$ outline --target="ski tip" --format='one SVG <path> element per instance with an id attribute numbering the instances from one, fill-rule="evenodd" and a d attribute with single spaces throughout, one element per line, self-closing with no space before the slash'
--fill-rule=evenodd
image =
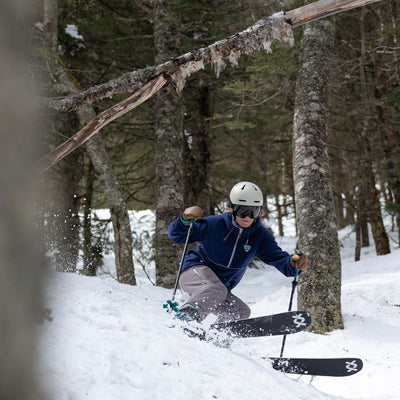
<path id="1" fill-rule="evenodd" d="M 289 313 L 288 312 L 288 317 L 290 317 L 292 321 L 294 329 L 292 333 L 304 330 L 310 326 L 312 321 L 311 314 L 305 311 L 293 311 Z"/>
<path id="2" fill-rule="evenodd" d="M 267 357 L 266 359 L 272 363 L 272 367 L 277 370 L 285 373 L 303 375 L 339 377 L 351 376 L 361 371 L 363 367 L 363 361 L 358 358 L 281 358 Z"/>

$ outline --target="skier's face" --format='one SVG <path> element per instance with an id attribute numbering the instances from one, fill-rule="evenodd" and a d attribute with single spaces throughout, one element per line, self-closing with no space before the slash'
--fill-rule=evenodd
<path id="1" fill-rule="evenodd" d="M 243 228 L 247 228 L 251 226 L 254 220 L 254 219 L 249 216 L 243 217 L 245 218 L 241 218 L 237 216 L 236 217 L 236 221 L 239 225 L 239 226 Z"/>

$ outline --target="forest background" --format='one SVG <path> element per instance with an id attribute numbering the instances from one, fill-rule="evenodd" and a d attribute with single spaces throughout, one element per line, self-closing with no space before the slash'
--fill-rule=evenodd
<path id="1" fill-rule="evenodd" d="M 34 16 L 30 20 L 31 1 L 1 1 L 0 46 L 1 120 L 0 173 L 0 260 L 1 340 L 3 344 L 0 366 L 0 398 L 39 398 L 33 386 L 38 318 L 43 317 L 42 295 L 45 260 L 36 227 L 44 228 L 47 255 L 54 255 L 54 265 L 61 271 L 78 272 L 93 276 L 101 265 L 102 254 L 111 249 L 103 229 L 109 221 L 95 220 L 95 209 L 109 208 L 114 232 L 113 248 L 118 282 L 135 284 L 134 268 L 143 267 L 132 260 L 132 246 L 142 247 L 143 239 L 129 227 L 128 210 L 153 209 L 156 214 L 156 225 L 150 253 L 144 253 L 143 262 L 154 253 L 158 285 L 171 286 L 182 249 L 166 239 L 166 226 L 186 205 L 199 204 L 208 215 L 222 210 L 231 186 L 239 180 L 255 180 L 278 211 L 278 220 L 286 213 L 296 216 L 299 245 L 309 255 L 312 266 L 299 283 L 299 298 L 313 314 L 314 331 L 323 332 L 342 327 L 340 313 L 340 257 L 336 229 L 350 224 L 357 232 L 356 259 L 360 258 L 360 246 L 367 246 L 366 228 L 371 228 L 377 255 L 386 254 L 400 242 L 393 228 L 399 225 L 400 102 L 399 81 L 399 4 L 394 0 L 385 0 L 293 29 L 294 47 L 286 47 L 277 41 L 265 45 L 271 52 L 259 51 L 217 62 L 188 77 L 182 91 L 178 94 L 175 81 L 134 111 L 106 126 L 101 132 L 32 182 L 33 163 L 70 137 L 100 112 L 124 99 L 128 93 L 112 95 L 66 111 L 53 105 L 107 81 L 129 79 L 129 72 L 160 63 L 243 30 L 261 18 L 303 5 L 284 1 L 109 1 L 103 0 L 34 2 Z M 391 225 L 383 226 L 381 210 L 391 214 Z M 31 204 L 37 204 L 39 222 L 31 216 Z M 318 119 L 318 124 L 304 123 L 304 115 Z M 27 32 L 35 47 L 26 46 Z M 276 234 L 284 234 L 282 223 Z M 38 111 L 37 100 L 44 106 Z"/>
<path id="2" fill-rule="evenodd" d="M 308 33 L 301 28 L 294 29 L 294 46 L 286 47 L 277 41 L 272 42 L 270 52 L 262 51 L 244 55 L 230 63 L 218 62 L 189 77 L 179 94 L 174 84 L 130 113 L 109 124 L 91 140 L 44 173 L 41 180 L 43 197 L 41 213 L 48 248 L 59 270 L 76 272 L 79 257 L 83 258 L 82 274 L 95 275 L 105 246 L 104 226 L 109 221 L 94 221 L 92 210 L 109 207 L 113 224 L 118 281 L 135 285 L 132 246 L 142 243 L 129 228 L 128 210 L 155 209 L 157 215 L 154 244 L 158 284 L 169 287 L 173 284 L 181 248 L 171 243 L 166 234 L 167 225 L 188 205 L 200 205 L 207 215 L 222 211 L 231 186 L 242 179 L 256 182 L 267 196 L 274 198 L 279 220 L 296 207 L 303 210 L 297 217 L 298 229 L 313 224 L 308 234 L 300 232 L 299 243 L 317 265 L 327 263 L 332 271 L 340 271 L 339 251 L 329 231 L 332 220 L 329 213 L 331 195 L 338 229 L 353 223 L 358 237 L 355 258 L 359 259 L 361 246 L 368 246 L 368 223 L 372 230 L 377 254 L 387 254 L 400 240 L 390 233 L 400 221 L 400 143 L 399 32 L 400 6 L 393 0 L 388 0 L 331 17 L 328 22 L 315 23 Z M 127 72 L 146 68 L 240 32 L 260 19 L 277 11 L 300 7 L 303 3 L 279 1 L 167 1 L 45 0 L 37 15 L 33 36 L 37 50 L 35 62 L 31 65 L 37 91 L 43 97 L 62 98 L 122 76 Z M 42 154 L 46 153 L 70 137 L 94 116 L 127 96 L 118 94 L 71 112 L 52 111 L 52 117 L 43 121 Z M 324 117 L 314 133 L 315 142 L 306 142 L 297 134 L 296 118 L 309 99 L 309 107 L 323 110 Z M 318 186 L 318 175 L 305 185 L 302 176 L 293 177 L 305 167 L 308 174 L 319 168 L 324 187 Z M 327 226 L 317 226 L 313 196 L 323 205 L 319 221 L 326 215 Z M 325 232 L 327 240 L 313 247 L 310 242 L 313 229 Z M 392 227 L 384 227 L 381 214 L 383 208 L 392 215 Z M 307 45 L 309 37 L 321 38 L 319 51 Z M 323 330 L 341 327 L 340 317 L 332 313 L 333 326 L 324 326 Z M 308 194 L 296 192 L 296 182 L 309 188 Z M 340 290 L 336 289 L 337 304 L 331 307 L 340 309 Z M 333 287 L 340 287 L 340 278 L 331 279 Z M 328 253 L 324 262 L 315 254 Z M 303 214 L 304 204 L 310 205 L 308 212 Z M 311 62 L 316 77 L 307 68 Z M 305 142 L 303 154 L 296 153 Z M 285 235 L 281 224 L 278 234 Z"/>

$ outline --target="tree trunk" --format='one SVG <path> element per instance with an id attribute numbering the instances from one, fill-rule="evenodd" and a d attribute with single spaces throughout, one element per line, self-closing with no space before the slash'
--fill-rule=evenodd
<path id="1" fill-rule="evenodd" d="M 346 189 L 345 198 L 345 203 L 346 217 L 347 225 L 353 224 L 355 220 L 355 211 L 354 204 L 353 193 L 349 192 L 348 193 Z"/>
<path id="2" fill-rule="evenodd" d="M 279 236 L 283 237 L 284 235 L 283 222 L 282 207 L 280 203 L 280 201 L 279 194 L 275 194 L 275 200 L 277 212 L 278 228 L 278 232 Z"/>
<path id="3" fill-rule="evenodd" d="M 362 156 L 361 157 L 359 163 L 358 180 L 358 188 L 356 194 L 356 205 L 357 221 L 359 225 L 360 233 L 361 247 L 369 247 L 370 243 L 369 239 L 368 212 L 367 201 L 366 199 L 369 194 L 368 188 L 366 187 L 365 170 L 365 163 Z"/>
<path id="4" fill-rule="evenodd" d="M 383 125 L 381 133 L 384 157 L 384 166 L 386 167 L 389 187 L 389 191 L 393 192 L 393 201 L 391 202 L 396 220 L 396 224 L 398 228 L 398 242 L 400 247 L 400 173 L 399 175 L 400 167 L 400 143 L 397 142 L 396 137 L 395 128 L 393 125 L 393 119 L 390 105 L 388 101 L 386 92 L 383 94 L 377 91 L 378 99 L 377 106 L 378 115 Z"/>
<path id="5" fill-rule="evenodd" d="M 132 234 L 128 212 L 128 208 L 120 183 L 104 145 L 103 139 L 100 135 L 96 135 L 91 139 L 86 142 L 86 149 L 90 158 L 99 181 L 104 191 L 110 211 L 113 226 L 114 240 L 114 250 L 117 280 L 122 283 L 136 285 L 132 249 Z M 77 111 L 81 127 L 94 117 L 94 110 L 90 107 L 85 107 Z M 74 88 L 69 81 L 71 92 Z"/>
<path id="6" fill-rule="evenodd" d="M 356 219 L 355 224 L 356 242 L 355 251 L 355 256 L 354 260 L 356 261 L 360 261 L 361 257 L 361 225 L 357 215 Z"/>
<path id="7" fill-rule="evenodd" d="M 306 309 L 312 313 L 313 321 L 310 329 L 319 334 L 344 327 L 341 312 L 341 264 L 336 224 L 335 205 L 328 161 L 327 144 L 328 92 L 330 72 L 330 59 L 334 44 L 334 22 L 326 20 L 309 24 L 304 30 L 301 47 L 300 66 L 296 89 L 296 101 L 294 118 L 293 157 L 294 177 L 297 221 L 299 233 L 299 248 L 310 257 L 311 268 L 300 276 L 298 304 L 299 309 Z"/>
<path id="8" fill-rule="evenodd" d="M 335 195 L 335 205 L 337 220 L 337 226 L 339 230 L 344 228 L 346 226 L 346 222 L 344 210 L 345 210 L 344 205 L 344 200 L 342 196 L 342 191 L 340 190 L 341 188 L 340 186 L 336 186 L 335 191 L 334 189 Z"/>
<path id="9" fill-rule="evenodd" d="M 45 200 L 47 241 L 54 252 L 57 271 L 75 272 L 79 253 L 79 228 L 78 205 L 78 185 L 82 172 L 81 164 L 79 160 L 82 156 L 81 152 L 75 152 L 68 160 L 61 163 L 54 169 L 43 176 L 42 185 L 42 190 Z M 48 89 L 57 96 L 69 94 L 59 79 L 59 64 L 57 46 L 57 0 L 44 0 L 44 45 L 49 51 L 40 53 L 45 55 L 46 59 L 41 61 L 47 66 L 48 80 L 52 86 Z M 60 143 L 60 139 L 72 128 L 77 128 L 76 115 L 63 113 L 48 121 L 46 142 L 55 147 Z"/>
<path id="10" fill-rule="evenodd" d="M 359 261 L 361 258 L 361 249 L 369 246 L 369 238 L 368 217 L 366 203 L 365 198 L 366 194 L 363 189 L 363 185 L 361 183 L 355 192 L 356 215 L 355 225 L 356 235 L 355 257 L 355 261 Z"/>
<path id="11" fill-rule="evenodd" d="M 365 197 L 362 197 L 360 201 L 360 206 L 359 210 L 360 214 L 361 233 L 361 237 L 362 247 L 366 248 L 370 246 L 369 234 L 368 219 L 368 215 Z"/>
<path id="12" fill-rule="evenodd" d="M 105 149 L 102 138 L 97 135 L 88 141 L 86 145 L 87 150 L 92 162 L 99 180 L 104 190 L 110 210 L 114 234 L 114 249 L 117 278 L 118 282 L 134 285 L 136 284 L 133 261 L 132 248 L 132 237 L 129 218 L 127 205 L 117 177 Z"/>
<path id="13" fill-rule="evenodd" d="M 224 63 L 223 59 L 229 59 L 234 65 L 241 54 L 248 54 L 260 50 L 269 50 L 273 40 L 278 40 L 283 44 L 288 44 L 293 42 L 291 28 L 318 19 L 341 12 L 364 6 L 382 0 L 321 0 L 308 7 L 303 7 L 283 13 L 276 13 L 271 17 L 260 20 L 252 26 L 227 38 L 216 42 L 209 46 L 194 50 L 181 56 L 169 60 L 163 64 L 126 73 L 124 75 L 103 84 L 92 87 L 78 94 L 61 99 L 48 98 L 43 101 L 50 109 L 67 112 L 74 110 L 102 99 L 108 98 L 115 94 L 130 93 L 138 89 L 157 75 L 165 72 L 172 77 L 182 89 L 186 78 L 204 68 L 207 64 L 213 64 L 218 70 Z M 152 3 L 157 7 L 157 0 Z"/>
<path id="14" fill-rule="evenodd" d="M 368 218 L 371 225 L 371 229 L 373 238 L 374 238 L 376 254 L 381 255 L 390 254 L 390 249 L 389 240 L 383 222 L 381 210 L 381 206 L 379 198 L 379 193 L 375 186 L 375 183 L 373 174 L 372 169 L 367 172 L 369 176 L 367 180 L 371 182 L 371 196 L 369 199 L 369 209 Z"/>
<path id="15" fill-rule="evenodd" d="M 86 173 L 86 184 L 85 197 L 82 203 L 83 211 L 83 259 L 83 265 L 82 274 L 89 276 L 96 276 L 96 271 L 98 266 L 97 261 L 98 257 L 95 253 L 95 249 L 93 245 L 92 224 L 92 212 L 93 190 L 95 178 L 93 167 L 93 164 L 89 161 L 88 169 Z"/>
<path id="16" fill-rule="evenodd" d="M 132 238 L 127 206 L 116 175 L 107 154 L 101 137 L 97 135 L 91 140 L 87 141 L 86 148 L 93 164 L 95 170 L 100 182 L 103 186 L 110 210 L 113 223 L 114 235 L 114 247 L 117 277 L 119 282 L 136 285 L 134 270 L 132 251 Z M 57 74 L 54 78 L 58 86 L 62 88 L 64 92 L 74 94 L 80 91 L 74 85 L 66 74 L 57 56 L 57 52 L 53 49 L 54 58 L 52 61 Z M 73 231 L 76 237 L 74 241 L 70 240 L 66 241 L 67 250 L 66 254 L 72 253 L 71 246 L 76 252 L 76 259 L 78 255 L 78 237 L 79 231 L 77 227 L 79 222 L 77 212 L 75 212 L 76 219 L 74 229 L 68 228 Z M 83 126 L 94 117 L 94 110 L 88 106 L 78 110 L 77 115 L 80 125 Z M 44 24 L 54 28 L 57 20 L 56 6 L 48 4 L 57 0 L 45 0 L 46 11 L 45 13 L 50 19 L 50 10 L 53 14 L 51 17 L 53 22 Z M 62 161 L 72 169 L 76 167 L 80 163 L 70 161 L 71 154 L 69 156 L 68 165 L 65 160 Z M 54 44 L 56 41 L 51 34 L 48 39 Z M 63 183 L 66 188 L 73 187 L 72 183 Z M 66 233 L 64 237 L 68 237 Z"/>
<path id="17" fill-rule="evenodd" d="M 75 152 L 70 159 L 59 164 L 57 168 L 44 175 L 43 183 L 41 188 L 46 198 L 46 225 L 47 237 L 51 247 L 54 252 L 56 270 L 62 272 L 75 272 L 79 254 L 79 229 L 80 223 L 78 213 L 78 185 L 82 173 L 81 164 L 79 160 L 82 156 L 81 152 Z M 61 128 L 65 129 L 69 121 L 58 119 L 57 123 L 62 123 Z M 55 130 L 49 132 L 55 135 Z"/>
<path id="18" fill-rule="evenodd" d="M 174 283 L 181 249 L 169 239 L 167 231 L 170 223 L 183 210 L 185 189 L 184 184 L 183 163 L 183 110 L 181 94 L 177 92 L 175 87 L 172 85 L 156 95 L 156 183 L 156 231 L 155 238 L 156 272 L 157 284 L 166 287 L 172 287 Z M 154 4 L 154 20 L 155 62 L 159 64 L 179 54 L 179 18 L 172 9 L 173 1 L 167 0 L 156 0 Z"/>
<path id="19" fill-rule="evenodd" d="M 185 130 L 190 131 L 190 137 L 185 142 L 185 150 L 184 157 L 187 171 L 186 178 L 186 183 L 187 192 L 184 199 L 186 204 L 198 204 L 204 211 L 205 215 L 213 215 L 214 211 L 211 204 L 211 199 L 209 187 L 210 155 L 210 150 L 209 121 L 212 115 L 210 100 L 210 84 L 204 78 L 200 83 L 194 82 L 188 89 L 190 96 L 185 97 L 185 105 L 192 109 L 190 115 L 190 119 L 185 126 Z"/>
<path id="20" fill-rule="evenodd" d="M 354 223 L 354 211 L 355 207 L 353 195 L 349 189 L 350 186 L 348 176 L 348 164 L 343 162 L 344 156 L 339 152 L 331 162 L 333 170 L 334 187 L 336 208 L 337 220 L 337 226 L 339 230 Z"/>
<path id="21" fill-rule="evenodd" d="M 33 215 L 33 205 L 37 203 L 40 184 L 34 179 L 32 167 L 40 152 L 38 148 L 41 138 L 38 121 L 40 117 L 33 100 L 31 69 L 34 64 L 27 51 L 34 20 L 30 12 L 33 1 L 20 1 L 16 2 L 2 1 L 0 16 L 0 85 L 2 93 L 0 97 L 0 185 L 1 189 L 0 202 L 0 338 L 1 347 L 0 368 L 0 399 L 30 400 L 47 398 L 40 387 L 37 355 L 39 330 L 38 325 L 41 318 L 41 305 L 45 272 L 47 265 L 44 255 L 42 232 L 37 230 L 38 222 Z"/>
<path id="22" fill-rule="evenodd" d="M 360 19 L 361 52 L 360 63 L 360 72 L 361 90 L 365 106 L 364 109 L 365 114 L 363 126 L 360 134 L 361 148 L 361 173 L 360 184 L 365 192 L 366 205 L 368 220 L 371 225 L 371 229 L 375 244 L 376 254 L 381 255 L 390 253 L 390 249 L 388 237 L 383 222 L 381 212 L 381 207 L 378 190 L 376 188 L 374 175 L 371 158 L 371 147 L 369 135 L 369 122 L 371 117 L 372 111 L 370 96 L 367 90 L 367 86 L 365 70 L 366 58 L 366 47 L 364 23 L 365 11 L 366 10 L 362 9 Z"/>
<path id="23" fill-rule="evenodd" d="M 197 145 L 199 162 L 198 163 L 198 176 L 194 175 L 194 180 L 198 180 L 197 190 L 198 194 L 198 201 L 197 203 L 201 205 L 207 214 L 205 215 L 211 215 L 215 213 L 211 203 L 209 187 L 209 176 L 211 159 L 210 148 L 210 137 L 209 132 L 210 124 L 209 120 L 211 119 L 212 113 L 210 101 L 210 87 L 206 86 L 200 85 L 199 114 L 199 128 L 197 138 Z"/>

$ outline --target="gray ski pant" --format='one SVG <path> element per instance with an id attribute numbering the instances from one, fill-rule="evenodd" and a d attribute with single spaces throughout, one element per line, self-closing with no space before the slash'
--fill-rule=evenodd
<path id="1" fill-rule="evenodd" d="M 208 266 L 195 266 L 184 271 L 181 275 L 179 282 L 182 290 L 189 294 L 189 298 L 185 304 L 181 307 L 181 310 L 190 305 L 194 306 L 198 311 L 201 319 L 204 319 L 208 314 L 212 313 L 218 316 L 218 322 L 240 319 L 245 319 L 249 317 L 251 312 L 250 308 L 241 299 L 229 292 L 225 285 L 221 282 L 215 273 Z"/>

